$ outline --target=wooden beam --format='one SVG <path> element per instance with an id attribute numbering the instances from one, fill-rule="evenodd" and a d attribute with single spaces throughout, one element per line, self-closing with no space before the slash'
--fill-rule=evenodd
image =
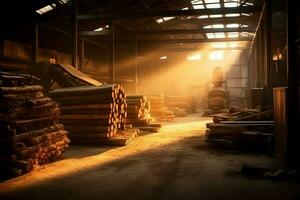
<path id="1" fill-rule="evenodd" d="M 255 32 L 255 28 L 251 28 L 247 27 L 248 28 L 227 28 L 207 29 L 179 29 L 151 30 L 132 31 L 122 32 L 122 34 L 133 35 L 155 35 L 184 34 L 200 34 L 204 33 L 223 32 Z M 80 31 L 79 34 L 81 36 L 103 36 L 111 34 L 108 32 L 110 31 L 104 30 L 102 31 Z"/>
<path id="2" fill-rule="evenodd" d="M 255 29 L 246 27 L 248 28 L 226 28 L 208 29 L 176 29 L 160 30 L 142 31 L 133 31 L 129 32 L 132 34 L 139 35 L 152 35 L 159 34 L 157 35 L 172 34 L 200 34 L 204 33 L 223 32 L 255 32 Z"/>
<path id="3" fill-rule="evenodd" d="M 238 13 L 247 13 L 260 12 L 261 10 L 261 6 L 243 6 L 245 7 L 223 8 L 204 9 L 182 10 L 167 10 L 145 11 L 135 11 L 114 13 L 104 14 L 86 14 L 78 15 L 78 20 L 90 20 L 94 19 L 109 20 L 123 19 L 130 18 L 153 17 L 163 17 L 184 16 L 190 16 L 211 15 L 221 14 Z"/>
<path id="4" fill-rule="evenodd" d="M 195 43 L 212 42 L 220 42 L 237 41 L 252 41 L 253 38 L 251 37 L 244 37 L 240 38 L 226 38 L 208 39 L 176 39 L 156 40 L 145 39 L 139 40 L 138 41 L 139 44 L 166 44 L 183 43 Z"/>
<path id="5" fill-rule="evenodd" d="M 71 16 L 72 24 L 72 54 L 71 52 L 72 58 L 72 63 L 73 67 L 78 68 L 77 61 L 77 51 L 78 49 L 77 38 L 78 40 L 77 35 L 77 0 L 72 0 L 72 18 Z"/>
<path id="6" fill-rule="evenodd" d="M 38 56 L 39 40 L 39 28 L 38 24 L 35 23 L 34 26 L 34 35 L 32 47 L 32 58 L 33 62 L 37 62 L 38 60 Z"/>

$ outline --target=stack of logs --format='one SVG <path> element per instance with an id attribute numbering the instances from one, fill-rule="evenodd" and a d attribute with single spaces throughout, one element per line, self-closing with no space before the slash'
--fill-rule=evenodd
<path id="1" fill-rule="evenodd" d="M 152 96 L 148 96 L 148 100 L 150 101 L 151 105 L 151 113 L 154 118 L 158 121 L 162 122 L 166 122 L 173 121 L 175 117 L 174 113 L 165 105 L 165 101 L 164 97 L 163 97 L 159 95 L 150 95 Z"/>
<path id="2" fill-rule="evenodd" d="M 1 130 L 0 137 L 0 172 L 10 176 L 16 176 L 31 171 L 36 166 L 58 159 L 68 146 L 69 140 L 67 136 L 68 132 L 64 130 L 63 125 L 58 123 L 59 113 L 59 109 L 58 104 L 48 97 L 44 95 L 42 86 L 36 84 L 39 80 L 35 77 L 27 74 L 0 72 L 0 103 L 0 126 Z"/>
<path id="3" fill-rule="evenodd" d="M 143 131 L 156 132 L 158 132 L 161 127 L 161 124 L 154 124 L 154 119 L 150 114 L 150 103 L 145 95 L 127 95 L 127 115 L 126 124 L 132 124 L 132 126 L 139 129 Z"/>
<path id="4" fill-rule="evenodd" d="M 52 97 L 61 104 L 61 113 L 60 120 L 63 122 L 70 134 L 71 143 L 78 144 L 110 144 L 109 139 L 115 136 L 119 129 L 124 129 L 125 119 L 127 114 L 126 110 L 127 106 L 124 88 L 117 84 L 110 84 L 112 85 L 96 86 L 91 86 L 73 87 L 54 90 L 49 93 L 51 97 Z"/>

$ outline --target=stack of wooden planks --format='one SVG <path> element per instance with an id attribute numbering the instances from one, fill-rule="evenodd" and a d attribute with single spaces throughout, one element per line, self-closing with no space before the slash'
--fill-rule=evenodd
<path id="1" fill-rule="evenodd" d="M 71 143 L 78 144 L 110 144 L 112 139 L 117 135 L 118 130 L 124 130 L 125 126 L 125 119 L 127 115 L 127 106 L 125 93 L 123 87 L 117 84 L 110 84 L 112 85 L 94 86 L 73 87 L 54 90 L 48 94 L 61 104 L 61 113 L 60 120 L 63 122 L 70 134 Z"/>
<path id="2" fill-rule="evenodd" d="M 151 107 L 151 114 L 157 121 L 162 122 L 169 122 L 174 120 L 175 116 L 173 111 L 169 109 L 170 108 L 166 106 L 164 97 L 159 95 L 148 95 L 148 100 L 150 101 Z"/>
<path id="3" fill-rule="evenodd" d="M 272 121 L 272 110 L 260 111 L 260 109 L 245 109 L 231 108 L 228 113 L 223 113 L 210 115 L 214 117 L 213 119 L 213 123 L 207 123 L 206 137 L 208 141 L 213 142 L 218 142 L 222 141 L 227 142 L 229 141 L 233 143 L 245 144 L 249 144 L 250 148 L 257 147 L 260 142 L 260 148 L 264 146 L 270 150 L 270 146 L 273 139 L 274 133 L 274 121 Z"/>
<path id="4" fill-rule="evenodd" d="M 132 124 L 132 126 L 139 129 L 143 131 L 156 132 L 160 130 L 161 126 L 162 125 L 157 123 L 153 124 L 155 118 L 151 117 L 150 110 L 150 103 L 145 95 L 127 95 L 127 115 L 126 124 Z"/>
<path id="5" fill-rule="evenodd" d="M 32 170 L 36 166 L 58 159 L 68 146 L 69 140 L 67 136 L 68 132 L 64 130 L 64 126 L 58 122 L 59 114 L 59 109 L 58 104 L 48 97 L 43 94 L 43 87 L 37 84 L 38 79 L 36 77 L 26 74 L 4 72 L 0 72 L 0 126 L 1 130 L 0 137 L 0 172 L 10 176 L 20 175 Z"/>

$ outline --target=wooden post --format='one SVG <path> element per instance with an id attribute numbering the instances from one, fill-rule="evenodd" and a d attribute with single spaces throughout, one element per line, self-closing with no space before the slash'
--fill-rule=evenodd
<path id="1" fill-rule="evenodd" d="M 71 15 L 72 23 L 72 63 L 73 67 L 78 68 L 77 61 L 77 47 L 78 49 L 77 36 L 78 36 L 77 33 L 77 0 L 72 0 L 72 17 Z"/>
<path id="2" fill-rule="evenodd" d="M 135 92 L 137 95 L 138 91 L 138 49 L 136 48 L 138 48 L 137 44 L 138 45 L 137 41 L 137 37 L 135 37 Z"/>
<path id="3" fill-rule="evenodd" d="M 32 60 L 33 62 L 37 62 L 38 58 L 38 52 L 39 44 L 38 46 L 39 40 L 39 27 L 37 23 L 35 23 L 34 26 L 34 36 L 32 46 Z"/>
<path id="4" fill-rule="evenodd" d="M 300 167 L 300 161 L 298 157 L 298 154 L 300 150 L 299 120 L 299 74 L 299 49 L 296 44 L 298 30 L 297 29 L 297 20 L 299 15 L 295 9 L 299 3 L 298 1 L 287 1 L 287 9 L 286 13 L 287 17 L 287 33 L 286 37 L 287 45 L 287 76 L 288 80 L 287 97 L 287 127 L 288 131 L 287 138 L 287 163 L 288 167 Z"/>
<path id="5" fill-rule="evenodd" d="M 84 68 L 84 64 L 85 50 L 85 44 L 84 40 L 81 39 L 80 42 L 80 47 L 79 56 L 80 60 L 79 69 L 83 69 Z"/>
<path id="6" fill-rule="evenodd" d="M 110 55 L 110 76 L 112 84 L 116 83 L 115 82 L 115 61 L 114 63 L 115 59 L 115 27 L 113 21 L 110 25 L 109 29 L 110 29 L 111 40 Z"/>

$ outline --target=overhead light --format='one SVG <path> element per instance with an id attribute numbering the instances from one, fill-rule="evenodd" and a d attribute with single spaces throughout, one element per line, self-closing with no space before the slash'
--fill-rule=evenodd
<path id="1" fill-rule="evenodd" d="M 51 4 L 37 10 L 36 9 L 36 13 L 37 13 L 41 15 L 48 12 L 52 10 L 56 7 L 56 4 L 52 3 L 54 4 Z"/>
<path id="2" fill-rule="evenodd" d="M 200 60 L 201 59 L 201 55 L 202 54 L 199 53 L 195 54 L 187 56 L 187 60 L 189 61 L 193 61 Z"/>
<path id="3" fill-rule="evenodd" d="M 167 59 L 167 56 L 162 56 L 158 59 L 163 60 Z"/>

